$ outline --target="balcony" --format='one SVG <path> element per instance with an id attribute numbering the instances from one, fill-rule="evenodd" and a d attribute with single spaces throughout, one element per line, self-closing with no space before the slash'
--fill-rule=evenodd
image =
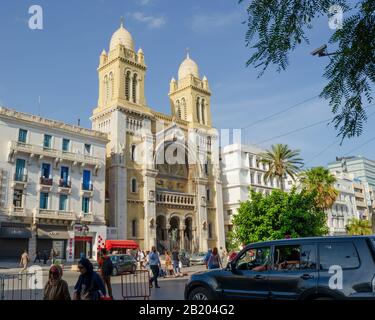
<path id="1" fill-rule="evenodd" d="M 189 208 L 191 209 L 195 207 L 195 196 L 191 194 L 180 193 L 163 191 L 158 191 L 156 194 L 156 203 L 160 205 L 162 205 L 181 208 Z"/>
<path id="2" fill-rule="evenodd" d="M 51 178 L 40 177 L 39 182 L 39 191 L 46 192 L 50 192 L 52 191 L 53 183 L 53 179 Z"/>
<path id="3" fill-rule="evenodd" d="M 93 184 L 91 183 L 83 183 L 81 184 L 81 188 L 80 195 L 83 196 L 87 196 L 92 197 L 93 195 Z"/>
<path id="4" fill-rule="evenodd" d="M 26 209 L 22 207 L 15 207 L 13 204 L 10 209 L 10 214 L 11 216 L 20 217 L 26 217 L 27 215 Z"/>
<path id="5" fill-rule="evenodd" d="M 60 179 L 59 182 L 58 191 L 59 193 L 63 193 L 70 194 L 71 192 L 71 181 L 69 180 L 67 181 L 63 179 Z"/>
<path id="6" fill-rule="evenodd" d="M 19 152 L 25 153 L 31 155 L 36 155 L 40 157 L 40 158 L 47 157 L 55 159 L 59 159 L 72 162 L 74 164 L 79 165 L 77 164 L 90 165 L 99 168 L 105 160 L 90 155 L 68 152 L 60 150 L 47 148 L 41 146 L 19 142 L 17 141 L 10 141 L 8 161 L 13 162 L 14 160 L 14 155 Z"/>
<path id="7" fill-rule="evenodd" d="M 25 174 L 23 174 L 15 173 L 13 177 L 12 186 L 12 187 L 17 188 L 22 188 L 22 189 L 26 187 L 27 186 L 28 176 Z"/>
<path id="8" fill-rule="evenodd" d="M 69 220 L 73 221 L 76 220 L 76 217 L 74 212 L 62 211 L 51 210 L 45 209 L 36 209 L 35 218 L 38 219 L 54 219 L 65 220 Z"/>
<path id="9" fill-rule="evenodd" d="M 81 222 L 90 223 L 94 221 L 94 217 L 92 213 L 85 213 L 81 212 Z"/>

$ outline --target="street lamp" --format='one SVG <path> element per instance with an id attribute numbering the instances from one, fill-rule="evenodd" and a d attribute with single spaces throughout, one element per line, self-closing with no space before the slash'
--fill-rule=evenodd
<path id="1" fill-rule="evenodd" d="M 316 49 L 311 52 L 311 55 L 321 57 L 335 55 L 339 54 L 342 52 L 338 52 L 328 53 L 327 50 L 327 46 L 328 45 L 324 44 L 323 45 Z"/>

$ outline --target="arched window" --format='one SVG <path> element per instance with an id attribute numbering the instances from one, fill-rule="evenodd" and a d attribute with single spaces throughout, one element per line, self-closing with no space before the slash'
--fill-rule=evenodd
<path id="1" fill-rule="evenodd" d="M 135 159 L 135 151 L 136 145 L 133 144 L 131 147 L 131 158 L 133 162 Z"/>
<path id="2" fill-rule="evenodd" d="M 104 78 L 104 90 L 105 102 L 108 102 L 109 96 L 109 89 L 108 78 L 107 74 Z"/>
<path id="3" fill-rule="evenodd" d="M 196 107 L 197 120 L 200 124 L 200 99 L 199 97 L 197 98 Z"/>
<path id="4" fill-rule="evenodd" d="M 137 101 L 137 74 L 135 74 L 133 75 L 132 86 L 132 100 L 135 104 Z"/>
<path id="5" fill-rule="evenodd" d="M 109 83 L 108 96 L 108 100 L 111 100 L 113 98 L 114 84 L 113 77 L 113 75 L 112 71 L 109 75 Z"/>
<path id="6" fill-rule="evenodd" d="M 187 120 L 187 113 L 186 106 L 186 102 L 185 98 L 182 98 L 181 101 L 182 115 L 184 120 Z"/>
<path id="7" fill-rule="evenodd" d="M 125 96 L 126 100 L 130 101 L 130 71 L 127 71 L 125 77 Z"/>
<path id="8" fill-rule="evenodd" d="M 133 220 L 132 221 L 132 237 L 136 237 L 137 236 L 136 227 L 137 223 L 135 219 Z"/>
<path id="9" fill-rule="evenodd" d="M 203 98 L 201 101 L 201 114 L 202 124 L 205 124 L 205 101 Z"/>
<path id="10" fill-rule="evenodd" d="M 132 193 L 136 193 L 137 191 L 137 183 L 136 178 L 132 178 L 131 183 L 131 191 Z"/>
<path id="11" fill-rule="evenodd" d="M 181 107 L 180 102 L 178 99 L 176 102 L 176 106 L 175 113 L 178 118 L 181 119 Z"/>

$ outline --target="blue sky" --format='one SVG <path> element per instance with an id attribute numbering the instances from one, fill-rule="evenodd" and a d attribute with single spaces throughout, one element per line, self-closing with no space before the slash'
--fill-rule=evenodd
<path id="1" fill-rule="evenodd" d="M 303 45 L 290 56 L 290 66 L 285 72 L 278 73 L 271 67 L 262 78 L 257 78 L 258 71 L 245 65 L 250 50 L 245 45 L 246 25 L 240 23 L 246 19 L 246 1 L 240 5 L 234 0 L 191 0 L 187 1 L 167 0 L 133 0 L 29 1 L 2 1 L 0 8 L 0 105 L 31 113 L 39 113 L 37 96 L 41 96 L 40 115 L 75 124 L 80 117 L 82 126 L 91 127 L 89 117 L 97 102 L 98 88 L 96 69 L 102 49 L 108 50 L 111 35 L 119 26 L 120 16 L 125 16 L 125 27 L 131 32 L 137 49 L 142 46 L 148 67 L 146 83 L 146 98 L 149 106 L 158 111 L 169 113 L 170 109 L 168 97 L 169 83 L 172 76 L 176 77 L 178 68 L 186 54 L 186 48 L 190 47 L 190 55 L 198 63 L 201 76 L 207 75 L 212 92 L 211 111 L 216 128 L 242 128 L 283 109 L 318 95 L 326 82 L 322 77 L 327 60 L 310 56 L 310 52 L 327 41 L 333 31 L 328 26 L 328 18 L 324 17 L 316 21 L 310 35 L 310 45 Z M 332 117 L 327 101 L 316 98 L 285 113 L 254 125 L 243 131 L 243 142 L 255 143 L 267 148 L 274 143 L 287 143 L 293 148 L 300 149 L 307 166 L 324 165 L 338 157 L 349 153 L 375 159 L 375 140 L 358 149 L 364 143 L 374 136 L 373 126 L 375 115 L 369 118 L 364 134 L 359 138 L 349 140 L 340 145 L 333 126 L 322 124 L 276 139 L 269 139 L 288 132 Z M 32 30 L 28 29 L 29 7 L 34 4 L 42 5 L 44 13 L 44 30 Z"/>

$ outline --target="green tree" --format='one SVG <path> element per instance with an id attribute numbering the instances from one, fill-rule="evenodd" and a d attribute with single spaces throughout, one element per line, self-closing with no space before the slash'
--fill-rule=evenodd
<path id="1" fill-rule="evenodd" d="M 368 235 L 372 234 L 372 228 L 370 223 L 369 220 L 364 220 L 353 218 L 352 218 L 346 226 L 346 230 L 349 235 Z"/>
<path id="2" fill-rule="evenodd" d="M 332 207 L 338 195 L 338 191 L 334 188 L 334 184 L 336 180 L 335 176 L 329 172 L 329 170 L 323 167 L 315 167 L 304 172 L 300 174 L 300 180 L 301 184 L 307 191 L 315 193 L 316 195 L 315 199 L 317 207 L 321 208 L 322 210 L 326 210 Z"/>
<path id="3" fill-rule="evenodd" d="M 323 75 L 328 81 L 320 96 L 328 100 L 334 115 L 333 122 L 341 138 L 359 136 L 362 132 L 363 124 L 367 119 L 364 102 L 372 103 L 373 98 L 371 90 L 375 82 L 375 0 L 367 0 L 352 1 L 346 0 L 322 0 L 310 1 L 292 0 L 288 1 L 272 0 L 250 0 L 247 8 L 248 20 L 248 29 L 246 34 L 245 43 L 253 52 L 247 62 L 247 66 L 263 67 L 259 75 L 260 77 L 270 64 L 276 65 L 278 71 L 285 70 L 289 62 L 289 54 L 303 42 L 310 44 L 306 32 L 313 27 L 313 19 L 324 16 L 333 17 L 329 12 L 332 5 L 340 5 L 345 17 L 343 21 L 342 28 L 335 31 L 328 41 L 337 49 L 330 58 Z M 240 4 L 245 0 L 239 0 Z"/>
<path id="4" fill-rule="evenodd" d="M 299 192 L 294 188 L 289 193 L 274 189 L 270 195 L 264 195 L 250 190 L 250 200 L 241 203 L 238 213 L 233 217 L 233 237 L 240 243 L 246 244 L 261 241 L 279 239 L 284 239 L 287 235 L 293 238 L 300 237 L 315 236 L 319 236 L 327 234 L 326 217 L 324 211 L 315 206 L 315 195 L 304 190 Z"/>
<path id="5" fill-rule="evenodd" d="M 279 182 L 281 190 L 285 190 L 284 189 L 283 177 L 287 174 L 294 180 L 296 175 L 303 163 L 302 159 L 299 156 L 299 150 L 293 150 L 289 149 L 288 145 L 284 144 L 277 144 L 271 146 L 271 150 L 267 150 L 266 152 L 259 154 L 261 158 L 260 162 L 268 165 L 268 169 L 265 175 L 265 179 L 268 179 L 276 177 Z"/>

